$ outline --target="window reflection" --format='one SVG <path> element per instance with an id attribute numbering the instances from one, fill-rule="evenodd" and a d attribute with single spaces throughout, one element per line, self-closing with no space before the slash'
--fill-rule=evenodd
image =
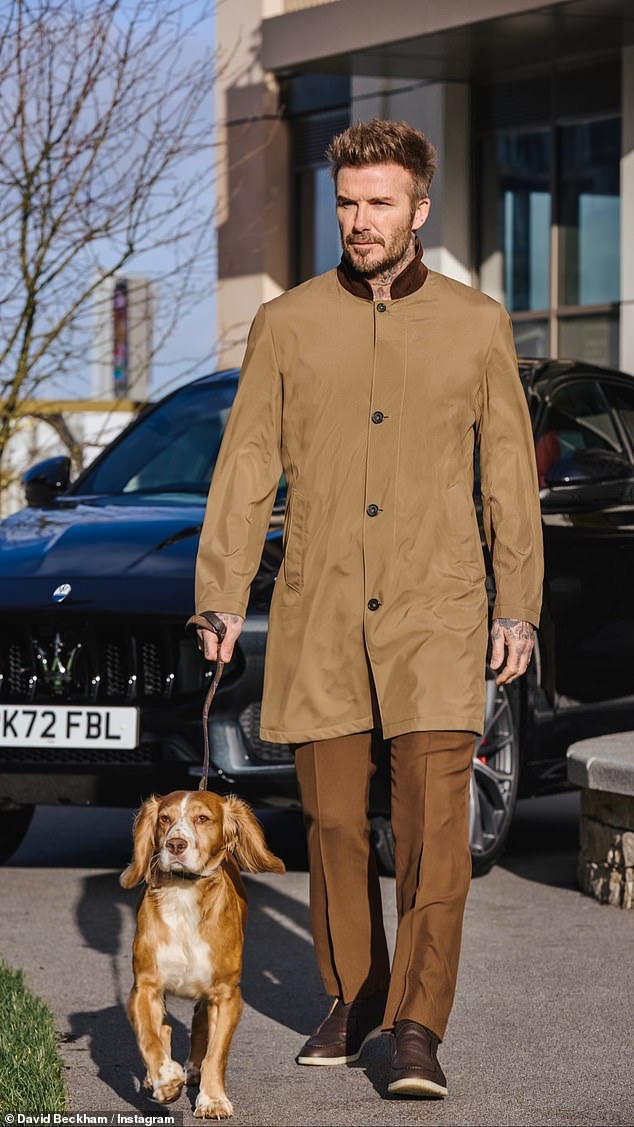
<path id="1" fill-rule="evenodd" d="M 518 356 L 523 357 L 545 358 L 549 356 L 549 328 L 548 321 L 544 319 L 526 321 L 522 320 L 514 323 L 513 328 L 515 345 Z"/>
<path id="2" fill-rule="evenodd" d="M 619 366 L 620 183 L 621 118 L 614 116 L 560 124 L 554 114 L 550 125 L 528 127 L 524 124 L 484 133 L 480 139 L 480 284 L 483 291 L 504 302 L 514 316 L 516 346 L 519 356 L 556 356 L 574 358 L 609 366 Z M 556 325 L 554 341 L 549 330 Z"/>
<path id="3" fill-rule="evenodd" d="M 319 76 L 298 76 L 290 81 L 286 94 L 292 115 L 291 120 L 291 158 L 294 173 L 292 195 L 293 220 L 295 239 L 293 270 L 295 282 L 302 282 L 313 276 L 324 273 L 336 266 L 340 258 L 340 243 L 336 217 L 334 184 L 325 154 L 333 137 L 348 127 L 350 120 L 349 97 L 349 80 L 323 75 Z M 312 106 L 316 112 L 309 112 Z"/>
<path id="4" fill-rule="evenodd" d="M 337 265 L 341 256 L 339 233 L 336 217 L 334 188 L 329 166 L 323 165 L 304 170 L 298 175 L 298 212 L 300 232 L 299 244 L 300 262 L 300 280 L 305 280 L 317 274 L 323 273 Z"/>
<path id="5" fill-rule="evenodd" d="M 618 318 L 616 314 L 598 314 L 563 318 L 559 321 L 559 357 L 579 359 L 602 366 L 618 366 L 619 332 Z"/>
<path id="6" fill-rule="evenodd" d="M 497 138 L 497 155 L 502 227 L 502 244 L 504 260 L 504 285 L 507 307 L 511 310 L 545 309 L 549 304 L 549 246 L 551 214 L 550 176 L 551 154 L 550 136 L 545 130 L 532 133 L 503 134 Z"/>
<path id="7" fill-rule="evenodd" d="M 601 387 L 612 408 L 618 411 L 621 422 L 628 436 L 630 442 L 634 447 L 634 387 L 629 387 L 624 384 L 618 384 L 605 381 Z"/>
<path id="8" fill-rule="evenodd" d="M 567 457 L 579 450 L 598 449 L 622 453 L 622 445 L 616 433 L 608 405 L 597 384 L 589 381 L 568 383 L 552 393 L 536 441 L 536 457 L 540 488 L 546 485 L 549 471 L 560 458 Z"/>
<path id="9" fill-rule="evenodd" d="M 560 131 L 561 162 L 560 245 L 560 304 L 571 305 L 598 304 L 619 301 L 619 252 L 620 230 L 619 163 L 621 144 L 620 118 L 563 126 Z"/>

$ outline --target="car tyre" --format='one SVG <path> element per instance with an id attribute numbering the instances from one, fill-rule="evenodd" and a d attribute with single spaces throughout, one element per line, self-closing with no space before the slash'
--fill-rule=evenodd
<path id="1" fill-rule="evenodd" d="M 34 805 L 27 805 L 18 807 L 0 809 L 0 864 L 4 864 L 17 850 L 27 833 L 34 813 Z"/>
<path id="2" fill-rule="evenodd" d="M 485 875 L 496 863 L 505 849 L 517 800 L 520 765 L 520 752 L 519 693 L 516 686 L 496 685 L 494 672 L 487 669 L 485 720 L 483 736 L 478 739 L 474 752 L 474 763 L 471 784 L 469 824 L 473 876 Z M 392 830 L 389 818 L 379 815 L 371 819 L 371 842 L 382 873 L 394 877 L 394 847 Z"/>

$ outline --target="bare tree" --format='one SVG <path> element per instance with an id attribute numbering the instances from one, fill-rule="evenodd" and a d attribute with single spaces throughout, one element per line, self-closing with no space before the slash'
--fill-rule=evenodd
<path id="1" fill-rule="evenodd" d="M 213 246 L 213 167 L 212 94 L 215 62 L 209 30 L 209 13 L 200 0 L 5 0 L 0 13 L 0 459 L 16 424 L 21 402 L 36 395 L 44 381 L 77 371 L 78 362 L 89 360 L 89 318 L 101 281 L 125 269 L 136 269 L 148 253 L 159 252 L 168 263 L 158 281 L 170 300 L 162 306 L 157 346 L 168 336 L 189 304 L 209 292 Z"/>

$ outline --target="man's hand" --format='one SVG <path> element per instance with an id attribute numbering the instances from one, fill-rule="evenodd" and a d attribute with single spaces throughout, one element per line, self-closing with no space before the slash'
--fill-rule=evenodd
<path id="1" fill-rule="evenodd" d="M 206 659 L 214 661 L 219 658 L 224 662 L 229 662 L 233 654 L 235 643 L 240 634 L 245 619 L 237 614 L 228 614 L 216 611 L 214 613 L 224 622 L 227 628 L 223 641 L 218 654 L 218 637 L 212 629 L 198 628 L 199 645 Z"/>
<path id="2" fill-rule="evenodd" d="M 496 670 L 503 664 L 506 646 L 508 650 L 508 655 L 504 670 L 496 677 L 496 684 L 507 684 L 526 672 L 534 647 L 534 628 L 532 624 L 526 621 L 506 618 L 495 618 L 491 629 L 492 651 L 490 663 L 492 669 Z"/>

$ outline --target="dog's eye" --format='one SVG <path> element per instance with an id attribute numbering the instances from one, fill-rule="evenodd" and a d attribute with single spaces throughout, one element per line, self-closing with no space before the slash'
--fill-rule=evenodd
<path id="1" fill-rule="evenodd" d="M 165 825 L 170 823 L 171 819 L 170 818 L 167 814 L 162 814 L 159 818 L 159 822 L 161 825 Z"/>
<path id="2" fill-rule="evenodd" d="M 208 816 L 203 814 L 201 814 L 196 817 L 196 822 L 200 824 L 203 823 L 207 822 L 210 820 Z"/>

